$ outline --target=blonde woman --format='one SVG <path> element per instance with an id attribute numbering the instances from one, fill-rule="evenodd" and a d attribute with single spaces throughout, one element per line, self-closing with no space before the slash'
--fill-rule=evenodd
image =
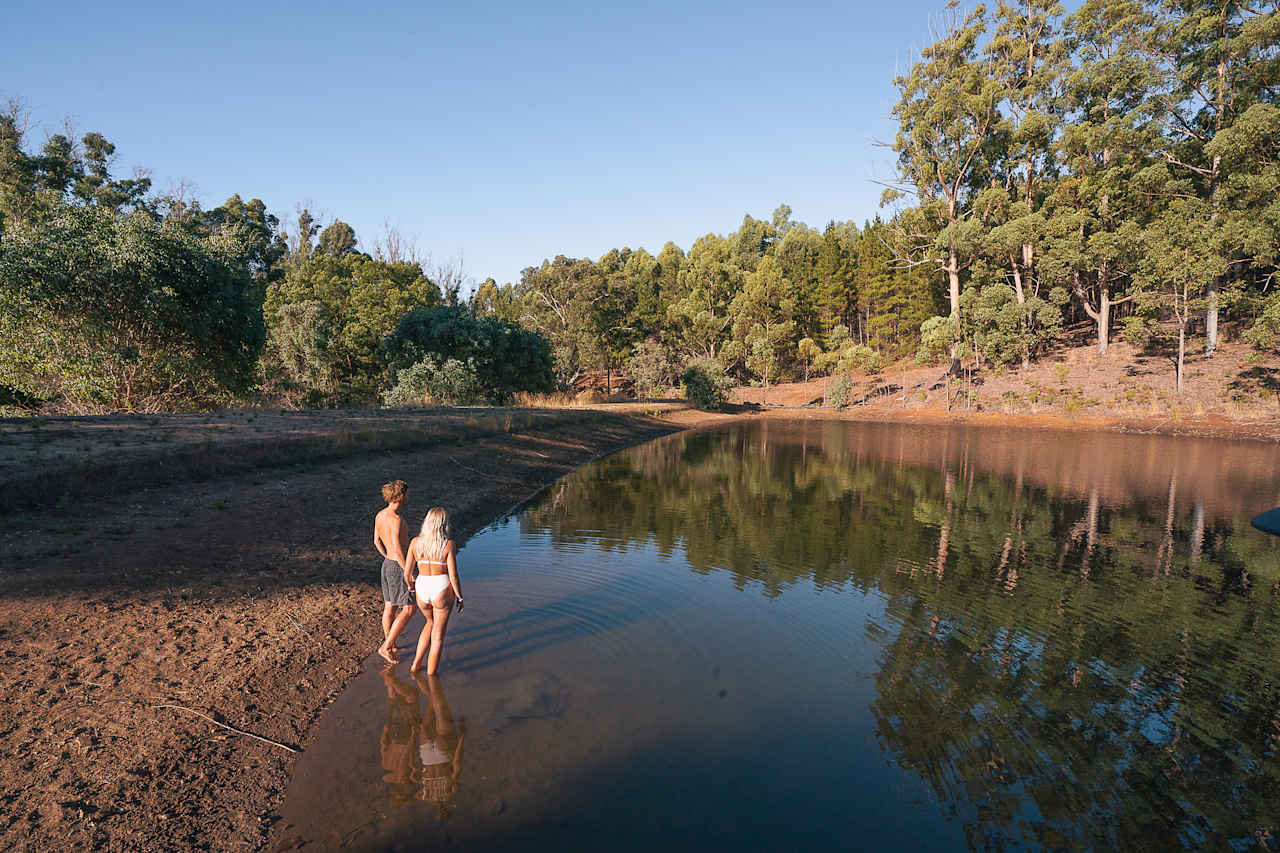
<path id="1" fill-rule="evenodd" d="M 426 675 L 436 675 L 448 622 L 455 602 L 458 610 L 462 611 L 463 601 L 456 567 L 456 550 L 448 515 L 445 509 L 437 506 L 429 510 L 423 522 L 419 535 L 412 540 L 406 554 L 406 567 L 416 567 L 418 575 L 414 585 L 418 606 L 427 621 L 420 635 L 415 657 L 409 671 L 417 672 L 426 657 Z"/>

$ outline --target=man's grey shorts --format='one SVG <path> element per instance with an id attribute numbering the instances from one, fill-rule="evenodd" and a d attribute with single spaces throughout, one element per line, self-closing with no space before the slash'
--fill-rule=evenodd
<path id="1" fill-rule="evenodd" d="M 383 561 L 381 569 L 381 582 L 384 602 L 398 606 L 414 604 L 413 594 L 405 583 L 402 568 L 398 562 L 388 558 Z"/>

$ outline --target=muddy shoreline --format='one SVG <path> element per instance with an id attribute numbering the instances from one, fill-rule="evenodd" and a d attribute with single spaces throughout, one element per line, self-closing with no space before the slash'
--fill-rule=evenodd
<path id="1" fill-rule="evenodd" d="M 0 547 L 0 632 L 6 671 L 0 725 L 7 747 L 0 759 L 0 848 L 19 850 L 81 849 L 144 850 L 261 848 L 269 839 L 295 754 L 210 723 L 192 711 L 285 746 L 305 749 L 311 725 L 356 673 L 380 637 L 377 572 L 366 526 L 379 506 L 378 484 L 397 476 L 411 483 L 410 515 L 438 502 L 449 505 L 465 537 L 545 485 L 594 457 L 690 427 L 729 417 L 675 410 L 656 416 L 634 413 L 546 419 L 531 430 L 465 435 L 423 448 L 368 452 L 323 462 L 245 471 L 214 480 L 124 492 L 112 498 L 79 498 L 73 489 L 57 510 L 8 515 Z"/>

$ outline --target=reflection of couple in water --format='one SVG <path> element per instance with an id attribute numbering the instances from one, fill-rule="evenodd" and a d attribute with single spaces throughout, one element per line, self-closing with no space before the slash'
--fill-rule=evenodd
<path id="1" fill-rule="evenodd" d="M 433 676 L 437 671 L 449 620 L 454 608 L 461 612 L 463 603 L 457 569 L 456 548 L 448 515 L 443 507 L 432 507 L 424 519 L 418 536 L 409 540 L 407 525 L 399 514 L 407 498 L 408 488 L 403 480 L 395 480 L 382 486 L 382 494 L 388 505 L 375 516 L 373 544 L 383 558 L 381 577 L 384 605 L 382 619 L 384 641 L 377 652 L 389 665 L 397 662 L 395 641 L 412 616 L 414 599 L 427 621 L 420 634 L 415 655 L 410 670 L 415 673 L 422 667 L 425 657 L 426 673 Z"/>
<path id="2" fill-rule="evenodd" d="M 417 799 L 436 805 L 439 820 L 443 821 L 452 811 L 459 786 L 466 726 L 465 720 L 455 722 L 438 677 L 414 673 L 417 690 L 397 676 L 393 668 L 385 668 L 382 673 L 387 689 L 388 704 L 387 719 L 381 739 L 382 762 L 392 802 L 406 802 Z M 427 700 L 425 710 L 419 713 L 419 691 Z"/>

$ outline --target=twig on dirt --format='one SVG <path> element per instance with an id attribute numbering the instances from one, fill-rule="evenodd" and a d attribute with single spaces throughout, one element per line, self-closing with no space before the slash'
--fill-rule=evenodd
<path id="1" fill-rule="evenodd" d="M 1156 425 L 1148 429 L 1139 429 L 1133 430 L 1139 434 L 1154 434 L 1161 428 L 1172 420 L 1172 418 L 1167 418 Z"/>
<path id="2" fill-rule="evenodd" d="M 300 754 L 301 750 L 287 745 L 237 728 L 223 723 L 199 711 L 179 705 L 163 704 L 157 708 L 180 710 L 200 717 L 220 727 L 233 732 L 283 749 L 291 753 Z"/>
<path id="3" fill-rule="evenodd" d="M 314 637 L 299 623 L 291 617 L 286 615 L 290 622 L 296 627 L 314 643 L 315 641 Z"/>
<path id="4" fill-rule="evenodd" d="M 465 465 L 450 455 L 450 461 L 467 471 L 489 479 L 502 480 L 509 482 L 518 482 L 510 478 L 486 473 Z"/>

